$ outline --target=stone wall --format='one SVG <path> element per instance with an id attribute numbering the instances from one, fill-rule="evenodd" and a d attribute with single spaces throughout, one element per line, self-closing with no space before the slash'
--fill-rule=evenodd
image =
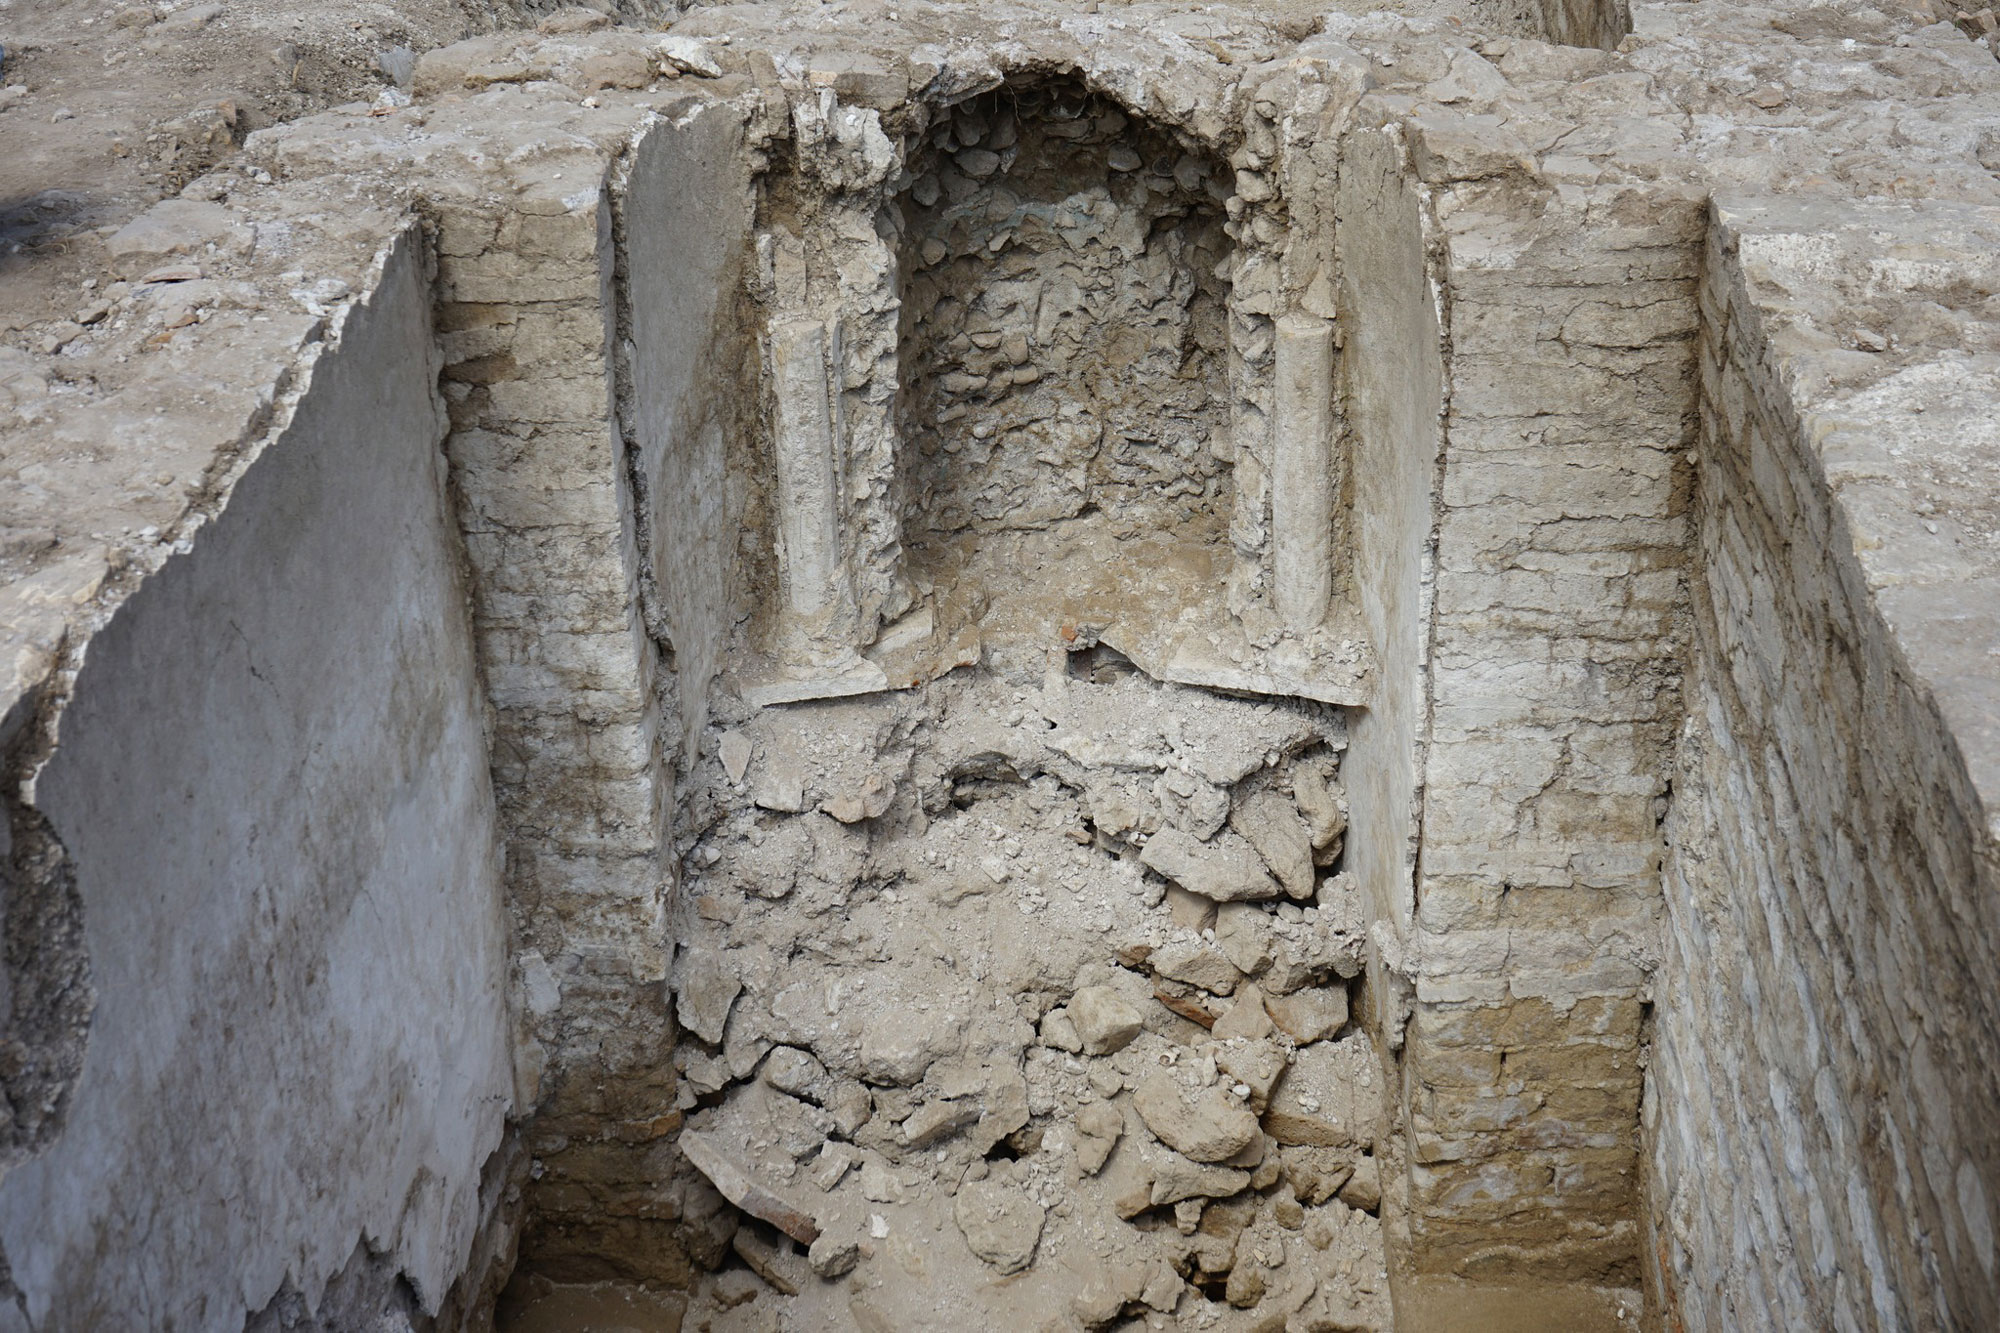
<path id="1" fill-rule="evenodd" d="M 1972 1328 L 1996 1323 L 1994 1180 L 2000 1179 L 2000 1086 L 1986 1048 L 1998 1021 L 1990 971 L 2000 932 L 1994 669 L 2000 588 L 1991 544 L 1998 444 L 1990 410 L 2000 370 L 1994 323 L 1948 293 L 1993 282 L 1999 209 L 1910 205 L 1806 205 L 1747 199 L 1718 205 L 1704 276 L 1694 680 L 1678 801 L 1670 826 L 1670 894 L 1648 1122 L 1662 1302 L 1672 1327 Z"/>
<path id="2" fill-rule="evenodd" d="M 46 1148 L 0 1181 L 0 1233 L 7 1283 L 0 1328 L 235 1328 L 283 1292 L 317 1295 L 364 1250 L 349 1276 L 368 1310 L 439 1311 L 482 1224 L 481 1168 L 500 1145 L 511 1088 L 500 855 L 459 540 L 447 504 L 422 235 L 412 226 L 399 232 L 355 301 L 332 316 L 296 390 L 266 405 L 278 428 L 254 446 L 220 513 L 192 533 L 90 639 L 46 757 L 14 819 L 72 879 L 95 1004 L 80 1073 Z"/>
<path id="3" fill-rule="evenodd" d="M 1659 901 L 1662 818 L 1677 714 L 1687 447 L 1693 432 L 1692 342 L 1700 194 L 1676 184 L 1560 181 L 1477 161 L 1478 129 L 1441 116 L 1413 125 L 1411 165 L 1436 220 L 1435 269 L 1444 315 L 1446 397 L 1428 636 L 1422 811 L 1413 921 L 1390 965 L 1414 988 L 1401 1065 L 1407 1119 L 1411 1253 L 1419 1265 L 1474 1276 L 1637 1280 L 1639 1049 Z"/>
<path id="4" fill-rule="evenodd" d="M 703 717 L 731 533 L 720 496 L 695 486 L 742 407 L 735 379 L 708 374 L 730 351 L 726 335 L 745 235 L 676 212 L 677 192 L 717 176 L 742 189 L 744 114 L 704 98 L 641 99 L 621 89 L 657 78 L 657 59 L 637 34 L 588 33 L 512 58 L 534 35 L 483 38 L 425 56 L 416 82 L 438 95 L 415 138 L 376 118 L 328 116 L 267 132 L 251 148 L 284 177 L 339 175 L 401 188 L 430 221 L 439 257 L 435 296 L 451 483 L 469 560 L 475 634 L 494 727 L 493 782 L 507 844 L 519 1113 L 532 1116 L 529 1263 L 564 1276 L 686 1277 L 686 1257 L 673 1235 L 687 1203 L 675 1187 L 669 912 L 676 874 L 669 829 L 681 737 Z M 548 74 L 599 90 L 586 105 Z"/>
<path id="5" fill-rule="evenodd" d="M 594 143 L 560 140 L 517 160 L 518 188 L 502 202 L 480 192 L 434 198 L 440 261 L 438 315 L 452 430 L 446 444 L 473 576 L 475 624 L 495 725 L 494 780 L 505 829 L 524 1042 L 520 1104 L 538 1108 L 535 1145 L 545 1160 L 575 1150 L 549 1169 L 540 1224 L 559 1235 L 565 1214 L 623 1212 L 598 1192 L 621 1174 L 595 1163 L 618 1122 L 645 1122 L 663 1111 L 673 1080 L 663 1061 L 672 1033 L 663 991 L 671 948 L 664 925 L 672 869 L 659 858 L 668 814 L 654 673 L 659 663 L 639 614 L 637 548 L 625 449 L 614 415 L 611 346 L 616 324 L 608 163 Z"/>

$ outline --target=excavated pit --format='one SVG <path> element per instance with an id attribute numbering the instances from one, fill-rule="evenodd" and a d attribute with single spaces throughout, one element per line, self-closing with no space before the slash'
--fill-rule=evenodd
<path id="1" fill-rule="evenodd" d="M 281 125 L 116 232 L 75 235 L 84 306 L 0 351 L 0 471 L 27 497 L 4 536 L 5 952 L 0 997 L 0 1327 L 312 1330 L 600 1329 L 1297 1333 L 1396 1328 L 1995 1327 L 1995 1217 L 1992 748 L 1995 432 L 2000 67 L 1926 7 L 1692 5 L 1411 0 L 1402 11 L 840 0 L 691 10 L 664 33 L 577 8 L 407 60 L 409 89 Z"/>
<path id="2" fill-rule="evenodd" d="M 1388 1066 L 1362 993 L 1371 908 L 1349 864 L 1392 860 L 1394 847 L 1353 848 L 1342 766 L 1375 663 L 1349 493 L 1353 451 L 1409 442 L 1350 434 L 1334 372 L 1333 145 L 1312 132 L 1336 94 L 1317 72 L 1300 76 L 1230 129 L 1144 115 L 1145 83 L 1112 93 L 1075 69 L 1030 69 L 956 100 L 914 101 L 879 119 L 823 95 L 797 98 L 753 185 L 742 303 L 716 303 L 711 348 L 757 346 L 736 366 L 712 351 L 696 446 L 744 517 L 726 586 L 738 600 L 692 765 L 679 781 L 673 940 L 675 1186 L 664 1209 L 563 1139 L 545 1140 L 563 1227 L 530 1226 L 502 1326 L 526 1330 L 621 1313 L 693 1329 L 916 1329 L 995 1320 L 1036 1328 L 1389 1328 L 1393 1321 L 1383 1191 L 1404 1169 Z M 1357 405 L 1424 346 L 1413 322 L 1353 369 Z M 627 204 L 633 337 L 644 338 L 652 221 Z M 1370 342 L 1380 320 L 1369 274 L 1351 275 Z M 1356 228 L 1414 227 L 1362 198 Z M 634 1216 L 629 1226 L 577 1202 L 593 1193 Z M 686 1289 L 657 1299 L 614 1284 L 636 1280 Z M 634 1240 L 670 1238 L 665 1262 Z"/>

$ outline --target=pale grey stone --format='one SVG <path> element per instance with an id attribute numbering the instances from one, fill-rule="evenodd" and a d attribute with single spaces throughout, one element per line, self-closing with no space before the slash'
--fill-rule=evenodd
<path id="1" fill-rule="evenodd" d="M 1222 1162 L 1256 1141 L 1260 1132 L 1257 1116 L 1219 1086 L 1209 1086 L 1193 1091 L 1182 1088 L 1169 1072 L 1156 1071 L 1141 1081 L 1133 1095 L 1133 1104 L 1149 1130 L 1168 1146 L 1196 1162 Z"/>
<path id="2" fill-rule="evenodd" d="M 1067 1012 L 1084 1053 L 1095 1056 L 1109 1055 L 1129 1044 L 1143 1028 L 1143 1015 L 1114 989 L 1106 985 L 1080 988 L 1070 999 Z"/>
<path id="3" fill-rule="evenodd" d="M 1314 898 L 1315 872 L 1310 831 L 1293 804 L 1275 792 L 1259 792 L 1240 803 L 1230 815 L 1230 825 L 1254 846 L 1289 898 L 1302 902 Z"/>
<path id="4" fill-rule="evenodd" d="M 1004 1275 L 1026 1268 L 1033 1259 L 1045 1220 L 1045 1210 L 1016 1186 L 991 1179 L 974 1182 L 959 1189 L 952 1213 L 972 1252 Z"/>
<path id="5" fill-rule="evenodd" d="M 1205 844 L 1180 829 L 1168 825 L 1151 836 L 1141 854 L 1141 863 L 1189 891 L 1220 902 L 1278 897 L 1281 886 L 1269 875 L 1254 848 L 1239 836 L 1225 832 Z"/>
<path id="6" fill-rule="evenodd" d="M 723 952 L 696 947 L 683 952 L 676 966 L 675 988 L 677 1000 L 676 1014 L 683 1027 L 711 1044 L 720 1043 L 723 1039 L 732 1006 L 743 987 L 735 966 Z"/>

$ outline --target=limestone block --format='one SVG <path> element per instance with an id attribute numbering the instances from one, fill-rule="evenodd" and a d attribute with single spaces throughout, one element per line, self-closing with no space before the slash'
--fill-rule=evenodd
<path id="1" fill-rule="evenodd" d="M 1339 1191 L 1338 1198 L 1349 1206 L 1367 1212 L 1375 1212 L 1380 1208 L 1382 1200 L 1382 1186 L 1379 1159 L 1371 1154 L 1358 1160 L 1353 1173 Z"/>
<path id="2" fill-rule="evenodd" d="M 1109 1055 L 1126 1047 L 1144 1026 L 1144 1017 L 1111 987 L 1083 987 L 1070 1000 L 1070 1019 L 1085 1055 Z"/>
<path id="3" fill-rule="evenodd" d="M 1204 844 L 1182 830 L 1169 826 L 1150 836 L 1141 854 L 1141 863 L 1193 893 L 1221 902 L 1273 898 L 1282 893 L 1279 884 L 1270 876 L 1253 846 L 1239 835 L 1226 831 Z"/>
<path id="4" fill-rule="evenodd" d="M 982 1110 L 976 1101 L 939 1098 L 927 1102 L 902 1122 L 899 1133 L 900 1141 L 908 1147 L 926 1148 L 979 1121 Z"/>
<path id="5" fill-rule="evenodd" d="M 1222 1074 L 1247 1092 L 1247 1103 L 1254 1112 L 1263 1111 L 1277 1082 L 1285 1073 L 1288 1063 L 1285 1052 L 1269 1039 L 1225 1040 L 1215 1051 L 1216 1066 Z"/>
<path id="6" fill-rule="evenodd" d="M 1494 115 L 1463 115 L 1446 113 L 1413 117 L 1412 156 L 1420 177 L 1427 183 L 1482 179 L 1511 174 L 1531 175 L 1535 167 L 1527 146 Z"/>
<path id="7" fill-rule="evenodd" d="M 608 50 L 592 53 L 582 61 L 576 85 L 581 91 L 588 92 L 609 88 L 632 90 L 645 88 L 654 81 L 655 73 L 653 66 L 641 53 L 631 50 Z"/>
<path id="8" fill-rule="evenodd" d="M 776 1046 L 766 1056 L 759 1072 L 763 1081 L 779 1091 L 823 1105 L 832 1092 L 833 1080 L 823 1064 L 808 1052 L 791 1046 Z"/>
<path id="9" fill-rule="evenodd" d="M 723 733 L 719 742 L 719 758 L 731 782 L 742 782 L 747 772 L 753 749 L 751 741 L 739 731 L 731 730 Z"/>
<path id="10" fill-rule="evenodd" d="M 978 1096 L 979 1116 L 970 1138 L 973 1150 L 982 1156 L 1002 1141 L 1028 1125 L 1031 1115 L 1029 1092 L 1025 1079 L 1013 1066 L 1009 1065 L 991 1072 L 985 1080 Z"/>
<path id="11" fill-rule="evenodd" d="M 1138 1301 L 1147 1286 L 1148 1270 L 1142 1263 L 1113 1263 L 1094 1266 L 1088 1279 L 1072 1299 L 1071 1307 L 1078 1320 L 1087 1328 L 1100 1328 L 1113 1322 L 1128 1304 Z"/>
<path id="12" fill-rule="evenodd" d="M 1347 807 L 1343 794 L 1327 780 L 1324 772 L 1316 764 L 1301 762 L 1294 767 L 1292 777 L 1295 801 L 1299 810 L 1307 820 L 1316 864 L 1326 865 L 1338 854 L 1347 824 Z"/>
<path id="13" fill-rule="evenodd" d="M 718 1191 L 744 1211 L 772 1224 L 803 1244 L 810 1245 L 821 1233 L 810 1213 L 775 1184 L 760 1177 L 752 1167 L 732 1154 L 721 1142 L 701 1133 L 685 1132 L 677 1142 L 681 1152 L 715 1185 Z"/>
<path id="14" fill-rule="evenodd" d="M 104 246 L 115 273 L 132 280 L 178 256 L 201 256 L 210 244 L 226 251 L 247 250 L 254 235 L 239 224 L 236 214 L 223 205 L 183 199 L 167 199 L 156 204 L 113 233 Z"/>
<path id="15" fill-rule="evenodd" d="M 711 79 L 721 77 L 723 69 L 706 43 L 694 37 L 672 34 L 659 38 L 654 44 L 654 50 L 663 67 Z"/>
<path id="16" fill-rule="evenodd" d="M 1237 991 L 1233 1004 L 1216 1019 L 1212 1032 L 1218 1040 L 1241 1039 L 1257 1040 L 1270 1034 L 1273 1029 L 1272 1020 L 1266 1011 L 1263 993 L 1253 984 L 1245 984 Z"/>
<path id="17" fill-rule="evenodd" d="M 1083 1052 L 1083 1040 L 1067 1010 L 1058 1008 L 1046 1015 L 1040 1024 L 1039 1039 L 1042 1045 L 1074 1054 Z"/>
<path id="18" fill-rule="evenodd" d="M 1265 1006 L 1277 1028 L 1302 1045 L 1320 1041 L 1335 1034 L 1346 1024 L 1349 1014 L 1349 997 L 1344 985 L 1304 988 L 1289 995 L 1265 997 Z"/>
<path id="19" fill-rule="evenodd" d="M 771 329 L 772 380 L 777 407 L 776 468 L 778 520 L 788 608 L 813 630 L 823 632 L 825 618 L 835 610 L 840 552 L 839 505 L 835 475 L 837 443 L 827 359 L 837 337 L 822 320 L 793 319 Z"/>
<path id="20" fill-rule="evenodd" d="M 1076 1120 L 1079 1138 L 1075 1148 L 1079 1168 L 1087 1175 L 1094 1174 L 1101 1169 L 1124 1131 L 1124 1119 L 1112 1105 L 1102 1102 L 1089 1104 L 1079 1109 Z"/>
<path id="21" fill-rule="evenodd" d="M 1173 925 L 1198 932 L 1215 925 L 1218 906 L 1213 900 L 1191 893 L 1175 884 L 1168 884 L 1165 899 Z"/>
<path id="22" fill-rule="evenodd" d="M 1282 1173 L 1296 1197 L 1309 1206 L 1318 1207 L 1336 1195 L 1351 1177 L 1359 1154 L 1350 1149 L 1303 1146 L 1286 1146 L 1281 1151 Z"/>
<path id="23" fill-rule="evenodd" d="M 1230 815 L 1230 826 L 1251 843 L 1290 898 L 1307 901 L 1313 897 L 1315 877 L 1311 831 L 1292 803 L 1273 791 L 1258 792 L 1237 805 Z"/>
<path id="24" fill-rule="evenodd" d="M 1191 1091 L 1183 1088 L 1167 1071 L 1157 1071 L 1147 1076 L 1134 1092 L 1133 1104 L 1149 1130 L 1168 1146 L 1197 1162 L 1220 1162 L 1235 1155 L 1257 1140 L 1259 1133 L 1257 1117 L 1222 1087 L 1210 1086 Z"/>
<path id="25" fill-rule="evenodd" d="M 1374 1054 L 1364 1033 L 1340 1041 L 1319 1043 L 1300 1049 L 1273 1094 L 1263 1118 L 1263 1129 L 1281 1144 L 1336 1147 L 1352 1144 L 1371 1145 L 1380 1133 L 1380 1075 L 1374 1070 Z"/>
<path id="26" fill-rule="evenodd" d="M 1218 947 L 1237 970 L 1247 976 L 1258 974 L 1270 963 L 1273 937 L 1270 914 L 1258 906 L 1248 903 L 1223 904 L 1216 912 L 1215 939 Z"/>
<path id="27" fill-rule="evenodd" d="M 675 987 L 677 1002 L 676 1012 L 681 1025 L 705 1041 L 718 1044 L 722 1041 L 730 1010 L 742 988 L 742 982 L 732 962 L 722 952 L 696 947 L 683 953 L 676 968 Z"/>
<path id="28" fill-rule="evenodd" d="M 1165 1154 L 1154 1166 L 1155 1173 L 1149 1197 L 1151 1206 L 1161 1207 L 1191 1199 L 1226 1198 L 1240 1193 L 1249 1186 L 1250 1172 L 1226 1166 L 1200 1164 L 1179 1154 Z"/>
<path id="29" fill-rule="evenodd" d="M 955 1199 L 953 1215 L 971 1251 L 1003 1274 L 1019 1272 L 1032 1261 L 1045 1219 L 1044 1210 L 1015 1185 L 989 1178 L 962 1186 Z"/>
<path id="30" fill-rule="evenodd" d="M 1239 977 L 1236 969 L 1218 948 L 1197 937 L 1192 939 L 1176 939 L 1153 951 L 1148 962 L 1159 976 L 1193 985 L 1219 995 L 1228 995 L 1235 989 Z"/>
<path id="31" fill-rule="evenodd" d="M 860 1253 L 858 1243 L 852 1240 L 837 1238 L 831 1235 L 823 1235 L 812 1243 L 808 1251 L 808 1260 L 813 1272 L 824 1279 L 839 1279 L 853 1270 L 859 1261 Z"/>
<path id="32" fill-rule="evenodd" d="M 910 1086 L 918 1083 L 934 1062 L 958 1048 L 958 1032 L 952 1017 L 942 1011 L 893 1009 L 877 1013 L 869 1019 L 860 1039 L 860 1058 L 863 1077 L 876 1084 Z"/>

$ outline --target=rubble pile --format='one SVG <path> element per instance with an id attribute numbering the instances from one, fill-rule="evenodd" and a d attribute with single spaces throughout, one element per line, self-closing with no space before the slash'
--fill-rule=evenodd
<path id="1" fill-rule="evenodd" d="M 696 774 L 699 836 L 687 858 L 675 978 L 686 1158 L 747 1216 L 729 1243 L 763 1282 L 761 1299 L 742 1302 L 733 1263 L 699 1287 L 688 1327 L 942 1327 L 946 1312 L 1015 1312 L 1037 1327 L 1282 1327 L 1385 1327 L 1388 1309 L 1378 1212 L 1384 1091 L 1369 1039 L 1350 1026 L 1350 983 L 1360 974 L 1364 918 L 1340 863 L 1347 819 L 1337 768 L 1347 729 L 1340 710 L 1300 701 L 1251 701 L 1153 681 L 1102 648 L 1052 652 L 1043 678 L 955 674 L 920 691 L 722 716 Z"/>

